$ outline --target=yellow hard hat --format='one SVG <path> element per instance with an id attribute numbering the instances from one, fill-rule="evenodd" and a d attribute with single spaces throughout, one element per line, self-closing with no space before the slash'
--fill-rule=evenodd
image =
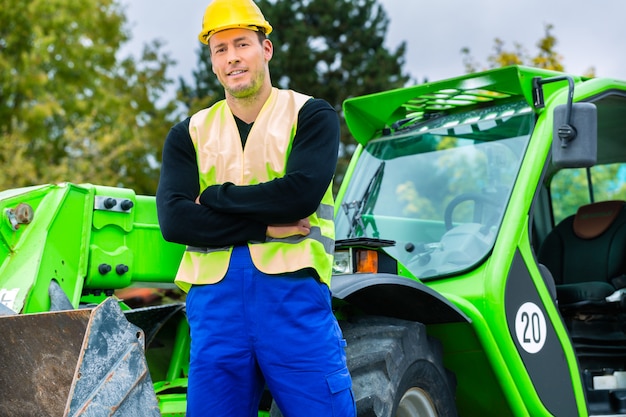
<path id="1" fill-rule="evenodd" d="M 265 19 L 259 8 L 253 0 L 213 0 L 206 8 L 202 24 L 202 30 L 198 36 L 199 40 L 204 44 L 208 44 L 209 38 L 215 33 L 222 30 L 236 28 L 243 28 L 257 31 L 261 30 L 267 35 L 272 31 L 272 27 Z"/>

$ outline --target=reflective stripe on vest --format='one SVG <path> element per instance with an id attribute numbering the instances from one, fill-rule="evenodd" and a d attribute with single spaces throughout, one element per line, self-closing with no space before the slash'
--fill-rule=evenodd
<path id="1" fill-rule="evenodd" d="M 287 161 L 296 132 L 298 113 L 309 97 L 290 90 L 280 90 L 273 88 L 272 92 L 253 125 L 243 150 L 235 120 L 224 100 L 193 115 L 190 121 L 189 130 L 197 155 L 201 189 L 226 182 L 231 182 L 237 185 L 253 185 L 284 176 Z M 283 239 L 268 238 L 265 242 L 252 242 L 248 244 L 252 260 L 259 270 L 268 274 L 276 274 L 292 272 L 307 268 L 315 270 L 322 281 L 329 284 L 331 275 L 334 249 L 334 233 L 332 183 L 328 188 L 317 211 L 309 217 L 312 232 L 307 236 L 294 236 Z M 183 256 L 176 279 L 177 285 L 186 291 L 194 284 L 211 284 L 219 281 L 226 275 L 233 247 L 216 247 L 208 248 L 188 247 Z"/>

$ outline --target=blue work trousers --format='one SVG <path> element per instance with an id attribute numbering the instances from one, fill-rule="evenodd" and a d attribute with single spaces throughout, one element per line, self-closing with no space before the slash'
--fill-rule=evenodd
<path id="1" fill-rule="evenodd" d="M 187 417 L 227 416 L 232 417 L 250 417 L 257 416 L 260 399 L 266 384 L 285 417 L 354 417 L 356 413 L 350 375 L 346 364 L 345 341 L 331 309 L 330 292 L 326 285 L 309 276 L 295 275 L 267 275 L 258 271 L 252 263 L 247 246 L 237 246 L 233 251 L 228 272 L 223 280 L 215 284 L 193 286 L 187 296 L 187 314 L 191 330 L 191 353 L 189 375 Z"/>

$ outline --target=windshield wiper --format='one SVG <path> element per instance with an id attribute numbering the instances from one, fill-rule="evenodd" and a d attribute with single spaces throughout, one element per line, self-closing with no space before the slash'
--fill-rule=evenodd
<path id="1" fill-rule="evenodd" d="M 357 229 L 358 227 L 361 232 L 361 236 L 366 236 L 365 232 L 366 226 L 363 220 L 362 216 L 365 212 L 366 207 L 370 213 L 373 205 L 367 205 L 372 196 L 376 196 L 378 194 L 384 173 L 385 161 L 382 161 L 370 180 L 364 193 L 360 199 L 355 201 L 344 203 L 342 205 L 345 215 L 350 219 L 350 228 L 347 237 L 350 238 L 356 237 Z M 371 223 L 374 230 L 373 237 L 379 238 L 379 233 L 373 220 Z M 354 210 L 352 215 L 350 218 L 350 210 Z"/>

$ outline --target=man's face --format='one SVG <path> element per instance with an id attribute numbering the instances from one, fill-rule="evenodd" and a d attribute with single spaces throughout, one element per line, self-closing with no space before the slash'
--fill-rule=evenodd
<path id="1" fill-rule="evenodd" d="M 227 94 L 237 98 L 246 98 L 251 97 L 258 93 L 267 77 L 267 64 L 272 57 L 273 49 L 271 42 L 267 39 L 260 43 L 257 32 L 250 30 L 237 28 L 224 30 L 216 33 L 209 39 L 209 46 L 211 53 L 211 61 L 213 71 L 224 88 Z"/>

